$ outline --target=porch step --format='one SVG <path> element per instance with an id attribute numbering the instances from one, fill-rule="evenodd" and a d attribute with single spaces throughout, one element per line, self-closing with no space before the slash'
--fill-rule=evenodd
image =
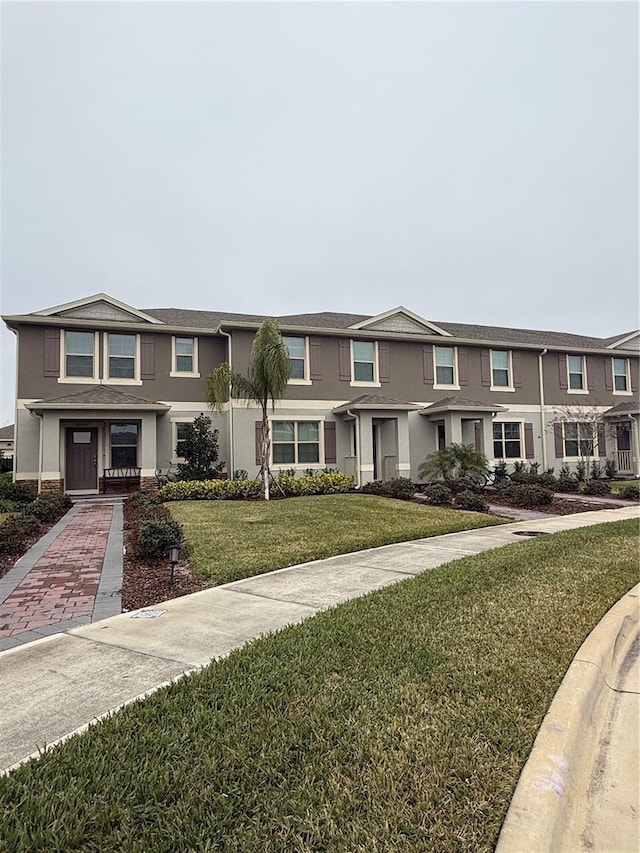
<path id="1" fill-rule="evenodd" d="M 129 495 L 75 495 L 70 497 L 73 504 L 82 504 L 105 503 L 112 504 L 123 503 Z"/>

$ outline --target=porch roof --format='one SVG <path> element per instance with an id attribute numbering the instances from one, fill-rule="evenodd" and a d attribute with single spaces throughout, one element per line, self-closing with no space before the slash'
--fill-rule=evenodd
<path id="1" fill-rule="evenodd" d="M 451 396 L 442 398 L 421 409 L 419 413 L 422 415 L 429 416 L 437 413 L 452 412 L 498 412 L 507 410 L 504 406 L 494 403 L 473 400 L 459 396 Z"/>
<path id="2" fill-rule="evenodd" d="M 25 404 L 27 408 L 33 411 L 52 410 L 76 410 L 80 409 L 101 410 L 130 410 L 135 409 L 149 411 L 166 412 L 171 409 L 167 404 L 142 398 L 135 395 L 122 392 L 114 388 L 102 385 L 97 385 L 82 391 L 41 400 Z"/>
<path id="3" fill-rule="evenodd" d="M 332 410 L 334 414 L 340 414 L 345 413 L 349 410 L 362 410 L 369 409 L 407 411 L 420 409 L 419 405 L 409 402 L 373 394 L 366 394 L 359 396 L 353 400 L 336 407 Z"/>
<path id="4" fill-rule="evenodd" d="M 631 398 L 621 402 L 603 413 L 603 418 L 609 418 L 640 414 L 640 400 Z"/>

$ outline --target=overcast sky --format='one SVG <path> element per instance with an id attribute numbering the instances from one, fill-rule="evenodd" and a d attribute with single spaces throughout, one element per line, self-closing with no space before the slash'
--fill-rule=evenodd
<path id="1" fill-rule="evenodd" d="M 327 310 L 374 314 L 402 304 L 427 319 L 549 329 L 606 337 L 638 326 L 638 4 L 630 2 L 198 3 L 2 2 L 2 82 L 1 309 L 3 314 L 26 313 L 103 291 L 138 308 L 170 306 L 274 314 Z M 13 336 L 3 328 L 2 425 L 13 421 Z"/>

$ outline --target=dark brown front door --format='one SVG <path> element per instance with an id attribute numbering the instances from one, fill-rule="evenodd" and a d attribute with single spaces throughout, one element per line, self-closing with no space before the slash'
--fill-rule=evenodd
<path id="1" fill-rule="evenodd" d="M 67 491 L 92 490 L 97 489 L 97 428 L 66 428 L 66 468 L 65 487 Z"/>

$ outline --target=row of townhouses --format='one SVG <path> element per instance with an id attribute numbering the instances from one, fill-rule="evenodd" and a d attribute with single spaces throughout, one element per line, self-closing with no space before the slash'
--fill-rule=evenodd
<path id="1" fill-rule="evenodd" d="M 327 312 L 276 317 L 291 359 L 291 377 L 285 394 L 272 413 L 272 462 L 274 470 L 336 468 L 355 476 L 359 484 L 399 476 L 417 479 L 418 467 L 428 454 L 453 442 L 475 445 L 492 460 L 539 462 L 544 469 L 591 458 L 613 460 L 622 476 L 639 476 L 638 391 L 640 332 L 635 331 L 604 339 L 561 333 L 429 321 L 400 306 L 375 317 Z M 185 425 L 207 409 L 204 390 L 206 378 L 219 363 L 228 361 L 237 372 L 247 370 L 253 338 L 263 316 L 176 309 L 136 309 L 102 293 L 30 314 L 2 317 L 17 340 L 15 478 L 44 490 L 63 490 L 70 493 L 98 493 L 107 476 L 126 468 L 138 472 L 143 487 L 155 485 L 155 471 L 180 461 Z M 257 472 L 256 427 L 260 411 L 234 399 L 211 418 L 219 433 L 220 457 L 230 475 L 243 468 L 252 476 Z"/>

